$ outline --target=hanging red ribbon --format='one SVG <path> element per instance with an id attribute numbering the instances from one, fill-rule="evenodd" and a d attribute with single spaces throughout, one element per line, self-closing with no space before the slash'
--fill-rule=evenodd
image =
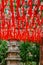
<path id="1" fill-rule="evenodd" d="M 24 5 L 25 5 L 25 1 L 24 0 L 22 0 L 22 7 L 20 3 L 20 0 L 18 0 L 16 2 L 17 7 L 15 8 L 16 9 L 16 14 L 17 16 L 14 16 L 14 1 L 13 0 L 10 0 L 10 9 L 11 11 L 10 11 L 11 17 L 10 17 L 11 19 L 5 17 L 5 13 L 4 13 L 5 5 L 7 6 L 8 0 L 2 0 L 2 9 L 1 9 L 1 14 L 0 17 L 1 17 L 1 20 L 2 21 L 0 25 L 2 27 L 0 28 L 0 39 L 3 39 L 4 40 L 5 39 L 5 40 L 11 39 L 11 40 L 14 39 L 14 40 L 22 40 L 22 41 L 25 41 L 28 40 L 28 41 L 32 41 L 32 42 L 39 42 L 41 40 L 41 35 L 40 34 L 41 34 L 41 28 L 42 26 L 41 25 L 43 25 L 43 17 L 42 18 L 40 18 L 41 17 L 41 13 L 43 9 L 43 5 L 40 4 L 40 0 L 37 1 L 38 3 L 36 3 L 37 5 L 35 6 L 35 8 L 32 9 L 32 0 L 29 0 L 27 2 L 28 7 L 27 7 L 27 11 L 25 12 L 25 8 Z M 21 9 L 23 14 L 21 17 L 19 12 L 19 9 Z M 38 7 L 41 12 L 38 13 L 37 10 L 38 10 Z M 7 25 L 7 28 L 6 28 L 6 25 Z M 9 16 L 9 13 L 8 16 Z M 20 7 L 21 6 L 21 8 Z M 25 13 L 27 13 L 25 14 Z M 22 9 L 21 8 L 22 8 Z M 24 13 L 25 12 L 25 13 Z M 6 34 L 5 34 L 6 33 Z M 38 39 L 38 40 L 37 40 Z"/>

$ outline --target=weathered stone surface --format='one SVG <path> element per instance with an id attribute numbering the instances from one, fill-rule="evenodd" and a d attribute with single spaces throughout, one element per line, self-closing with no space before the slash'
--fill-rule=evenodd
<path id="1" fill-rule="evenodd" d="M 11 62 L 11 60 L 16 61 L 16 62 L 21 60 L 21 58 L 9 57 L 11 58 L 6 58 L 6 60 L 10 60 Z"/>
<path id="2" fill-rule="evenodd" d="M 18 46 L 19 46 L 19 42 L 15 41 L 9 41 L 11 42 L 7 41 L 8 45 L 8 52 L 7 50 L 8 54 L 8 55 L 6 59 L 5 60 L 7 61 L 7 65 L 19 65 L 20 63 L 21 57 L 20 59 L 19 52 L 20 52 Z"/>
<path id="3" fill-rule="evenodd" d="M 7 65 L 20 65 L 19 62 L 13 61 L 9 61 L 8 60 Z"/>

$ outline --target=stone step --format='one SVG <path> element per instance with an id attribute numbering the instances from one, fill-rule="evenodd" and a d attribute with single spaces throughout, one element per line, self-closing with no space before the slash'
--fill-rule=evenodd
<path id="1" fill-rule="evenodd" d="M 6 52 L 11 53 L 19 53 L 21 51 L 15 50 L 9 50 Z"/>
<path id="2" fill-rule="evenodd" d="M 20 62 L 21 61 L 9 61 L 11 60 L 7 61 L 7 65 L 21 65 Z"/>
<path id="3" fill-rule="evenodd" d="M 18 55 L 14 56 L 10 56 L 6 58 L 20 58 L 20 56 L 16 56 Z"/>
<path id="4" fill-rule="evenodd" d="M 11 57 L 20 58 L 20 56 L 15 54 L 10 54 L 12 55 L 8 55 L 8 58 L 13 58 Z"/>
<path id="5" fill-rule="evenodd" d="M 8 52 L 13 51 L 19 51 L 19 48 L 17 47 L 10 47 L 8 50 Z"/>
<path id="6" fill-rule="evenodd" d="M 13 57 L 14 58 L 11 57 L 9 58 L 4 59 L 8 61 L 10 60 L 11 61 L 21 61 L 21 58 L 17 58 Z"/>
<path id="7" fill-rule="evenodd" d="M 20 57 L 19 52 L 9 52 L 7 55 L 7 57 L 16 57 L 14 56 Z"/>

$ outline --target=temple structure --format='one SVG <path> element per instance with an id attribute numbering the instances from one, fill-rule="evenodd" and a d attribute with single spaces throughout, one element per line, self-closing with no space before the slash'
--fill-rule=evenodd
<path id="1" fill-rule="evenodd" d="M 19 47 L 18 49 L 19 45 L 19 42 L 15 41 L 11 41 L 9 42 L 8 40 L 7 44 L 8 42 L 8 54 L 6 55 L 8 55 L 6 59 L 7 63 L 7 65 L 20 65 L 20 61 L 21 59 L 19 55 Z"/>

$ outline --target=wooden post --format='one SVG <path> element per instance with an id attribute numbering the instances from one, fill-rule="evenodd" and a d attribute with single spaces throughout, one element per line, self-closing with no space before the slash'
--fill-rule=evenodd
<path id="1" fill-rule="evenodd" d="M 41 42 L 40 49 L 40 65 L 43 65 L 43 37 Z"/>

